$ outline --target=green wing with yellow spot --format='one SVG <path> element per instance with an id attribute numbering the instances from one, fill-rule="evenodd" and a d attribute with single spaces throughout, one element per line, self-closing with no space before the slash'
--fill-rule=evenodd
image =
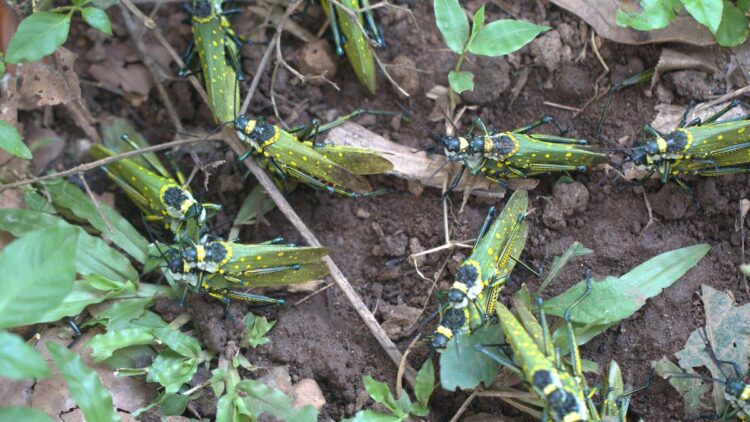
<path id="1" fill-rule="evenodd" d="M 336 19 L 338 27 L 345 41 L 343 47 L 349 61 L 357 77 L 363 86 L 368 90 L 370 94 L 375 94 L 377 88 L 375 66 L 375 62 L 372 48 L 366 35 L 361 30 L 364 26 L 364 19 L 361 13 L 356 13 L 356 18 L 351 15 L 345 10 L 335 5 Z M 356 11 L 360 9 L 360 4 L 359 0 L 340 0 L 339 2 L 351 11 Z M 327 16 L 331 17 L 331 5 L 328 0 L 321 0 L 321 4 Z"/>
<path id="2" fill-rule="evenodd" d="M 131 160 L 126 158 L 105 166 L 106 172 L 115 183 L 122 188 L 129 197 L 148 215 L 161 215 L 165 212 L 160 195 L 161 189 L 168 185 L 180 186 L 172 179 L 163 177 L 153 172 L 151 168 L 147 168 Z M 101 159 L 113 156 L 114 152 L 98 144 L 93 144 L 90 149 L 90 155 L 97 159 Z"/>
<path id="3" fill-rule="evenodd" d="M 216 122 L 220 124 L 233 121 L 237 116 L 237 111 L 239 107 L 239 85 L 236 72 L 228 62 L 229 59 L 239 63 L 238 51 L 226 34 L 227 29 L 222 26 L 222 21 L 228 26 L 228 21 L 218 14 L 222 11 L 216 5 L 216 1 L 211 6 L 211 15 L 205 18 L 193 17 L 192 29 L 194 37 L 194 45 L 197 50 L 201 64 L 201 73 L 203 77 L 210 102 L 210 107 Z M 206 0 L 197 0 L 193 2 L 195 11 L 199 8 L 198 4 Z M 231 58 L 227 55 L 235 55 Z"/>
<path id="4" fill-rule="evenodd" d="M 750 146 L 744 145 L 750 143 L 750 122 L 746 120 L 739 120 L 715 123 L 687 128 L 680 130 L 688 136 L 689 147 L 685 152 L 692 160 L 699 159 L 712 161 L 719 167 L 742 165 L 750 163 Z M 683 163 L 690 164 L 694 167 L 706 167 L 715 168 L 714 163 L 696 163 L 686 159 Z"/>
<path id="5" fill-rule="evenodd" d="M 504 209 L 491 225 L 476 246 L 469 258 L 481 263 L 482 278 L 485 282 L 497 272 L 500 264 L 511 269 L 515 262 L 508 256 L 518 249 L 516 245 L 520 243 L 522 251 L 525 241 L 525 235 L 521 242 L 519 236 L 524 232 L 523 228 L 528 226 L 524 219 L 528 206 L 528 193 L 524 190 L 516 190 L 509 199 Z"/>
<path id="6" fill-rule="evenodd" d="M 299 142 L 296 138 L 287 132 L 277 128 L 280 132 L 278 140 L 264 148 L 264 153 L 288 174 L 293 176 L 305 183 L 310 184 L 303 176 L 307 176 L 337 188 L 342 188 L 357 194 L 362 194 L 370 192 L 372 188 L 364 178 L 352 172 L 333 161 L 328 159 L 322 154 L 307 144 Z M 273 166 L 269 167 L 273 172 Z"/>
<path id="7" fill-rule="evenodd" d="M 376 153 L 368 149 L 348 146 L 324 145 L 315 149 L 327 158 L 353 173 L 359 175 L 370 175 L 386 173 L 393 169 L 393 165 L 390 161 Z"/>
<path id="8" fill-rule="evenodd" d="M 268 244 L 256 245 L 249 244 L 229 243 L 232 249 L 232 256 L 225 266 L 227 272 L 241 271 L 271 267 L 318 262 L 329 253 L 327 248 L 319 247 L 300 247 Z"/>
<path id="9" fill-rule="evenodd" d="M 532 174 L 536 172 L 555 171 L 554 166 L 589 166 L 608 161 L 608 156 L 581 145 L 557 143 L 543 140 L 544 135 L 529 135 L 516 133 L 512 134 L 519 142 L 518 151 L 508 159 L 511 165 L 524 169 L 528 169 Z"/>

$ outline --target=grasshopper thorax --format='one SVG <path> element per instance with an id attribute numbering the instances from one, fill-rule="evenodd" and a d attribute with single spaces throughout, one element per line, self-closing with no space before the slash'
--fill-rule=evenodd
<path id="1" fill-rule="evenodd" d="M 195 219 L 201 223 L 205 220 L 206 212 L 200 203 L 198 203 L 188 191 L 174 184 L 163 186 L 161 193 L 161 198 L 170 217 L 181 220 L 188 219 Z"/>
<path id="2" fill-rule="evenodd" d="M 274 141 L 274 138 L 278 138 L 278 128 L 272 124 L 267 122 L 261 118 L 254 120 L 242 114 L 241 116 L 237 117 L 234 122 L 236 130 L 241 140 L 249 143 L 257 149 L 261 149 Z"/>
<path id="3" fill-rule="evenodd" d="M 462 264 L 457 271 L 456 280 L 451 288 L 448 292 L 448 299 L 454 307 L 463 307 L 467 305 L 467 300 L 473 300 L 480 294 L 483 288 L 481 276 L 481 268 L 478 262 L 472 260 Z"/>
<path id="4" fill-rule="evenodd" d="M 192 11 L 193 19 L 199 21 L 199 22 L 213 17 L 213 9 L 210 1 L 206 0 L 196 0 L 193 2 Z"/>
<path id="5" fill-rule="evenodd" d="M 449 307 L 441 316 L 440 324 L 435 331 L 435 333 L 431 342 L 431 347 L 434 349 L 444 349 L 449 341 L 453 338 L 456 332 L 467 324 L 467 314 L 465 310 L 452 307 Z"/>
<path id="6" fill-rule="evenodd" d="M 689 141 L 687 135 L 682 131 L 678 130 L 669 133 L 663 137 L 658 136 L 642 145 L 637 146 L 633 148 L 631 153 L 634 164 L 639 165 L 644 165 L 649 163 L 649 159 L 652 161 L 659 161 L 654 159 L 657 155 L 667 158 L 673 158 L 667 155 L 679 153 L 687 149 Z"/>
<path id="7" fill-rule="evenodd" d="M 453 161 L 462 159 L 461 155 L 465 153 L 469 150 L 469 143 L 467 139 L 463 137 L 447 136 L 443 136 L 438 140 L 444 148 L 445 154 L 449 160 Z"/>

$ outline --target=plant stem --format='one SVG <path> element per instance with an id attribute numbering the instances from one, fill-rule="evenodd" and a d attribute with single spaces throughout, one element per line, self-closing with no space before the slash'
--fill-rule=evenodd
<path id="1" fill-rule="evenodd" d="M 449 83 L 449 114 L 452 120 L 455 109 L 456 107 L 456 96 L 457 94 Z M 459 57 L 453 72 L 460 72 L 461 67 L 465 58 L 465 51 Z"/>

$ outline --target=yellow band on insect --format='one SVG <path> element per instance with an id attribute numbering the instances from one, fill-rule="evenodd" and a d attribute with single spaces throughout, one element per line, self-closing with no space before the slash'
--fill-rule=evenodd
<path id="1" fill-rule="evenodd" d="M 467 139 L 463 137 L 459 137 L 459 151 L 464 151 L 468 149 L 469 144 Z"/>
<path id="2" fill-rule="evenodd" d="M 459 291 L 464 294 L 466 294 L 468 289 L 467 288 L 466 284 L 459 282 L 454 282 L 451 288 Z"/>
<path id="3" fill-rule="evenodd" d="M 192 198 L 186 199 L 188 200 L 183 201 L 181 205 L 180 206 L 180 210 L 182 214 L 187 214 L 188 210 L 197 202 Z"/>
<path id="4" fill-rule="evenodd" d="M 436 331 L 437 333 L 442 335 L 449 339 L 453 338 L 453 331 L 448 328 L 444 326 L 441 325 L 437 327 Z"/>
<path id="5" fill-rule="evenodd" d="M 563 418 L 563 422 L 575 422 L 584 421 L 587 419 L 582 415 L 577 412 L 573 412 L 566 414 Z"/>
<path id="6" fill-rule="evenodd" d="M 196 254 L 196 258 L 197 262 L 203 262 L 205 258 L 206 254 L 205 248 L 201 245 L 197 245 L 195 246 Z"/>
<path id="7" fill-rule="evenodd" d="M 657 145 L 659 153 L 663 153 L 667 152 L 667 142 L 661 137 L 657 137 L 656 140 Z"/>
<path id="8" fill-rule="evenodd" d="M 739 397 L 741 401 L 746 401 L 750 400 L 750 385 L 746 385 L 741 393 Z"/>
<path id="9" fill-rule="evenodd" d="M 250 135 L 253 131 L 256 125 L 256 120 L 249 120 L 248 122 L 243 129 L 243 131 L 245 134 Z"/>

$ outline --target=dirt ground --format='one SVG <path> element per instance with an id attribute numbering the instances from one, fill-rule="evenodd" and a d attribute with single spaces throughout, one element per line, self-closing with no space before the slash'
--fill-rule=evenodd
<path id="1" fill-rule="evenodd" d="M 530 192 L 529 240 L 522 258 L 537 263 L 562 252 L 572 241 L 578 241 L 595 252 L 570 264 L 546 294 L 555 295 L 581 279 L 589 267 L 595 276 L 620 275 L 659 253 L 705 241 L 714 247 L 698 266 L 631 317 L 583 347 L 583 356 L 604 365 L 615 358 L 630 385 L 645 381 L 651 362 L 680 350 L 691 331 L 705 322 L 698 293 L 701 283 L 732 292 L 740 304 L 750 299 L 740 285 L 741 239 L 736 227 L 740 200 L 749 196 L 746 175 L 688 181 L 695 187 L 701 208 L 695 207 L 689 195 L 673 184 L 662 187 L 656 180 L 644 187 L 656 219 L 650 224 L 642 191 L 627 186 L 613 173 L 598 169 L 571 176 L 579 183 L 554 193 L 555 177 L 543 177 L 538 187 Z M 601 139 L 594 132 L 604 101 L 595 102 L 574 119 L 572 112 L 544 105 L 545 100 L 578 108 L 594 95 L 593 86 L 603 67 L 588 47 L 584 60 L 575 61 L 588 35 L 580 32 L 586 26 L 578 18 L 545 2 L 515 2 L 514 16 L 554 27 L 551 33 L 506 59 L 470 59 L 467 67 L 477 73 L 478 92 L 465 98 L 480 108 L 466 112 L 464 126 L 477 116 L 496 129 L 512 129 L 550 114 L 575 137 L 590 139 L 592 144 L 608 148 L 627 135 L 626 147 L 640 136 L 640 128 L 655 117 L 654 105 L 660 100 L 686 106 L 696 92 L 676 77 L 664 77 L 658 98 L 642 85 L 616 94 Z M 420 278 L 406 258 L 411 253 L 443 244 L 443 215 L 439 191 L 426 188 L 420 197 L 409 193 L 405 181 L 379 176 L 372 184 L 395 189 L 393 194 L 363 199 L 343 199 L 302 187 L 289 197 L 292 206 L 325 246 L 368 306 L 380 319 L 387 305 L 405 305 L 431 313 L 436 308 L 430 282 Z M 262 367 L 288 365 L 293 381 L 311 377 L 319 383 L 327 401 L 321 415 L 339 420 L 371 404 L 360 381 L 365 373 L 394 385 L 397 370 L 335 286 L 295 306 L 304 295 L 286 297 L 289 305 L 266 312 L 279 321 L 271 334 L 271 343 L 247 354 L 250 361 Z M 411 59 L 418 69 L 418 91 L 406 103 L 425 121 L 435 105 L 424 93 L 435 85 L 444 85 L 456 56 L 445 48 L 434 24 L 430 1 L 407 2 L 418 23 L 417 29 L 405 13 L 391 10 L 380 14 L 388 46 L 378 52 L 386 64 L 401 56 Z M 280 113 L 290 124 L 304 123 L 314 116 L 326 119 L 361 107 L 393 111 L 399 98 L 380 74 L 378 97 L 369 99 L 343 60 L 333 80 L 342 88 L 339 92 L 327 85 L 299 85 L 288 71 L 280 68 L 274 90 Z M 95 116 L 119 115 L 131 119 L 152 142 L 173 137 L 171 126 L 154 89 L 146 102 L 136 105 L 113 93 L 89 84 L 83 86 L 83 95 Z M 218 221 L 231 219 L 254 182 L 240 182 L 243 174 L 231 152 L 214 149 L 208 156 L 230 162 L 216 170 L 208 196 L 226 206 Z M 634 396 L 630 407 L 632 420 L 662 421 L 683 420 L 681 398 L 665 381 L 657 378 L 649 389 Z M 661 46 L 623 46 L 605 40 L 598 50 L 612 71 L 606 78 L 613 83 L 656 63 Z M 236 339 L 240 328 L 223 318 L 222 305 L 194 298 L 189 307 L 199 335 L 208 347 L 221 351 L 228 339 Z M 451 194 L 453 239 L 474 238 L 489 206 L 504 204 L 472 197 L 459 215 L 461 193 Z M 210 129 L 210 114 L 186 81 L 172 80 L 165 85 L 179 106 L 179 116 L 192 128 Z M 362 118 L 358 122 L 391 140 L 420 150 L 434 144 L 417 124 L 394 125 L 389 118 Z M 176 4 L 162 6 L 154 17 L 175 47 L 183 49 L 190 38 L 189 27 L 179 22 L 187 16 Z M 243 230 L 240 240 L 253 243 L 281 235 L 294 242 L 300 237 L 278 211 L 270 212 L 267 223 Z M 468 394 L 437 391 L 432 401 L 430 420 L 450 420 Z M 428 256 L 420 269 L 431 275 L 448 258 L 450 264 L 437 288 L 446 287 L 463 255 L 459 252 L 443 252 Z M 249 111 L 254 115 L 274 116 L 270 92 L 271 74 L 263 76 Z M 69 47 L 80 56 L 75 69 L 86 79 L 92 33 L 74 33 Z M 480 399 L 472 404 L 465 415 L 486 412 L 513 416 L 519 413 L 493 399 Z M 505 291 L 514 292 L 523 282 L 536 288 L 542 280 L 518 268 Z M 237 31 L 264 39 L 246 12 L 234 20 Z M 265 46 L 244 47 L 244 69 L 255 70 Z M 292 65 L 302 42 L 285 35 L 282 50 Z M 297 23 L 316 33 L 321 13 L 314 7 Z M 511 16 L 492 2 L 487 7 L 487 21 Z M 215 402 L 206 397 L 197 404 L 199 414 L 211 418 Z M 431 355 L 423 346 L 409 356 L 415 368 Z M 529 77 L 511 106 L 512 89 L 525 72 Z M 718 86 L 705 75 L 696 72 L 701 88 Z M 98 190 L 117 191 L 99 175 Z M 234 304 L 232 311 L 239 322 L 245 305 Z M 397 343 L 404 350 L 413 337 L 400 338 Z M 75 128 L 60 126 L 57 133 L 77 133 Z M 127 207 L 126 199 L 118 193 L 117 206 Z M 169 304 L 158 307 L 169 318 Z M 422 331 L 428 334 L 435 322 L 431 322 Z M 472 11 L 479 2 L 468 2 Z M 130 42 L 122 35 L 117 42 Z"/>

